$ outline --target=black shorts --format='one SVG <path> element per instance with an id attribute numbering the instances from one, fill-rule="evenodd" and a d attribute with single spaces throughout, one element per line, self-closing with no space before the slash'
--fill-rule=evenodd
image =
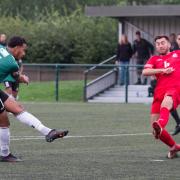
<path id="1" fill-rule="evenodd" d="M 19 88 L 19 82 L 15 81 L 16 82 L 5 81 L 4 84 L 6 88 L 11 88 L 12 90 L 13 91 L 18 92 Z"/>
<path id="2" fill-rule="evenodd" d="M 4 103 L 8 98 L 9 97 L 6 93 L 1 90 L 0 91 L 0 113 L 1 113 L 5 110 Z"/>

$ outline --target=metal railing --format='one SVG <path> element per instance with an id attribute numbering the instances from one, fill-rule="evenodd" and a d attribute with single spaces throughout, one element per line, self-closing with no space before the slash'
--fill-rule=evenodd
<path id="1" fill-rule="evenodd" d="M 39 76 L 44 79 L 44 75 L 49 76 L 51 76 L 51 82 L 52 80 L 56 83 L 54 84 L 55 94 L 55 99 L 56 101 L 60 101 L 61 96 L 59 91 L 59 87 L 61 87 L 61 84 L 62 76 L 67 69 L 70 71 L 73 69 L 77 70 L 78 68 L 82 68 L 80 73 L 81 73 L 83 80 L 83 74 L 84 76 L 84 87 L 82 87 L 84 92 L 84 96 L 83 97 L 85 101 L 86 101 L 99 93 L 117 84 L 118 80 L 118 71 L 121 67 L 123 65 L 108 64 L 104 64 L 100 63 L 102 64 L 24 64 L 25 67 L 31 67 L 31 69 L 37 69 L 37 71 L 42 71 L 44 68 L 45 72 Z M 104 74 L 100 73 L 97 74 L 97 78 L 95 78 L 89 82 L 88 76 L 92 75 L 91 73 L 98 69 L 100 67 L 103 73 Z M 125 69 L 126 73 L 127 73 L 133 69 L 140 66 L 136 65 L 125 65 Z M 128 100 L 128 84 L 126 79 L 125 90 L 125 101 L 127 104 Z M 108 59 L 109 61 L 106 60 L 106 63 L 114 59 L 116 57 L 114 56 Z M 52 70 L 50 75 L 48 71 L 47 70 L 48 68 Z M 86 71 L 82 71 L 83 68 Z M 32 75 L 34 75 L 34 72 L 32 72 Z"/>
<path id="2" fill-rule="evenodd" d="M 92 69 L 90 68 L 98 67 L 98 66 L 102 68 L 117 68 L 117 66 L 113 64 L 105 64 L 107 65 L 101 64 L 37 64 L 33 63 L 31 64 L 25 63 L 23 64 L 25 68 L 30 67 L 33 69 L 37 69 L 37 71 L 42 71 L 43 68 L 47 70 L 46 68 L 51 68 L 54 75 L 50 78 L 54 78 L 53 79 L 55 83 L 55 100 L 58 101 L 60 100 L 59 87 L 61 86 L 60 82 L 60 78 L 62 75 L 62 71 L 64 71 L 64 69 L 79 68 L 88 69 L 86 68 Z M 42 77 L 45 73 L 48 77 L 48 74 L 44 72 L 43 73 L 42 75 L 40 72 L 40 79 L 44 77 Z M 34 75 L 34 72 L 30 73 L 33 75 Z M 52 76 L 52 74 L 50 75 Z"/>
<path id="3" fill-rule="evenodd" d="M 117 67 L 112 67 L 110 71 L 106 72 L 102 75 L 93 80 L 92 79 L 89 83 L 88 80 L 88 75 L 99 67 L 101 67 L 107 63 L 111 62 L 112 60 L 113 62 L 116 57 L 116 55 L 113 56 L 96 65 L 92 67 L 85 71 L 84 72 L 84 101 L 86 101 L 91 98 L 92 98 L 98 94 L 117 84 L 118 78 L 118 72 Z"/>

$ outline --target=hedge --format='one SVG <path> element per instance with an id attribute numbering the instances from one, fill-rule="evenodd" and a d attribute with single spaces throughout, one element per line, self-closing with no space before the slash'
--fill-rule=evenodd
<path id="1" fill-rule="evenodd" d="M 51 13 L 47 16 L 39 16 L 35 19 L 31 20 L 24 19 L 19 16 L 14 17 L 0 16 L 0 32 L 5 33 L 10 37 L 15 35 L 19 35 L 24 37 L 27 39 L 29 46 L 25 61 L 31 63 L 93 63 L 97 63 L 111 56 L 115 53 L 116 49 L 117 41 L 117 21 L 109 18 L 94 18 L 85 16 L 78 10 L 69 16 L 63 16 L 59 15 L 56 11 Z"/>

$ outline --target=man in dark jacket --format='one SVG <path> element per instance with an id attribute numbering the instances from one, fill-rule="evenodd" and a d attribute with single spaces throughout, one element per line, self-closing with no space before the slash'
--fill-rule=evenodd
<path id="1" fill-rule="evenodd" d="M 170 51 L 171 52 L 175 50 L 179 50 L 179 48 L 178 44 L 176 40 L 176 34 L 175 33 L 171 33 L 169 37 L 169 39 L 171 44 Z"/>
<path id="2" fill-rule="evenodd" d="M 141 35 L 140 31 L 137 31 L 136 34 L 136 40 L 134 40 L 133 49 L 134 54 L 136 54 L 137 60 L 137 65 L 144 65 L 146 62 L 154 52 L 154 48 L 152 44 L 146 40 L 142 38 L 141 39 Z M 141 76 L 143 67 L 137 67 L 137 80 L 136 84 L 142 84 L 141 80 Z M 147 84 L 147 78 L 145 78 L 143 84 Z"/>

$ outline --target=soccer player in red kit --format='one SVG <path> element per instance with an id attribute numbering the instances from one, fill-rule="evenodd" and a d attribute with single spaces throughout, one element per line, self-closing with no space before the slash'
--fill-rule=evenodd
<path id="1" fill-rule="evenodd" d="M 146 76 L 155 76 L 157 80 L 157 84 L 154 93 L 154 97 L 151 109 L 151 124 L 153 129 L 153 133 L 156 139 L 160 139 L 164 143 L 170 147 L 170 150 L 167 157 L 171 159 L 177 156 L 177 152 L 180 151 L 180 144 L 177 144 L 172 137 L 165 128 L 168 122 L 169 118 L 169 114 L 171 110 L 176 109 L 180 102 L 180 49 L 172 52 L 169 51 L 170 47 L 170 43 L 168 37 L 163 35 L 164 36 L 157 36 L 155 39 L 155 44 L 156 50 L 159 55 L 152 56 L 147 62 L 144 67 L 142 74 Z"/>

